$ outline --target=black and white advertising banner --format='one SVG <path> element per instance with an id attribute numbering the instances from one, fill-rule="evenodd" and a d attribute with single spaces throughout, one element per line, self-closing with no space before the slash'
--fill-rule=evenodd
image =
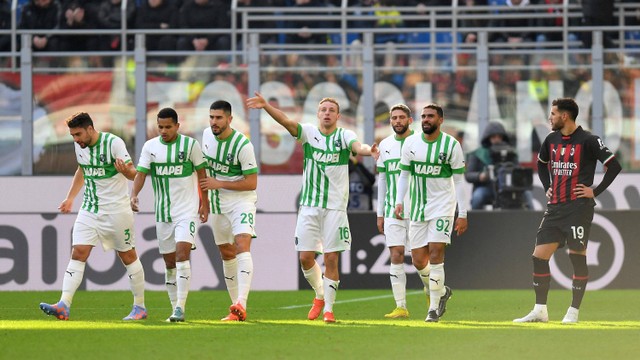
<path id="1" fill-rule="evenodd" d="M 497 211 L 469 211 L 469 231 L 462 236 L 452 238 L 452 244 L 446 248 L 445 267 L 447 284 L 458 289 L 531 289 L 532 275 L 532 255 L 537 229 L 544 213 L 537 211 Z M 589 290 L 640 288 L 640 260 L 640 244 L 636 227 L 640 217 L 640 210 L 621 211 L 597 211 L 594 218 L 588 245 L 587 261 L 589 268 L 590 281 L 588 286 Z M 384 236 L 378 233 L 375 223 L 375 213 L 352 213 L 349 217 L 353 240 L 351 251 L 341 255 L 341 288 L 390 288 L 389 273 L 389 252 L 385 245 Z M 552 288 L 571 288 L 572 269 L 566 248 L 557 251 L 551 260 Z M 411 263 L 410 254 L 407 253 L 405 264 L 407 272 L 407 287 L 417 289 L 422 288 L 422 284 Z M 309 288 L 304 278 L 299 278 L 300 288 Z"/>

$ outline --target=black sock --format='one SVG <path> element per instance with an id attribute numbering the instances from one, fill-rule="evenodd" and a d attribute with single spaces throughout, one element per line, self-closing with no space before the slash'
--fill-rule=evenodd
<path id="1" fill-rule="evenodd" d="M 532 257 L 533 263 L 533 284 L 536 296 L 536 304 L 546 305 L 550 284 L 551 275 L 550 273 L 549 260 L 543 260 L 534 256 Z"/>
<path id="2" fill-rule="evenodd" d="M 588 269 L 586 263 L 586 256 L 584 255 L 570 253 L 569 256 L 571 261 L 573 265 L 574 271 L 572 287 L 572 291 L 573 297 L 571 306 L 579 310 L 585 291 L 588 280 Z"/>

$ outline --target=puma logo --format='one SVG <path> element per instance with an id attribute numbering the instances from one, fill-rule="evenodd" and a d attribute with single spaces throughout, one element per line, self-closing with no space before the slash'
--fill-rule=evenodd
<path id="1" fill-rule="evenodd" d="M 320 139 L 314 136 L 314 139 L 317 141 L 315 142 L 320 142 Z"/>
<path id="2" fill-rule="evenodd" d="M 227 280 L 233 281 L 235 277 L 234 276 L 228 277 L 225 276 L 224 279 Z"/>
<path id="3" fill-rule="evenodd" d="M 72 277 L 74 273 L 75 272 L 66 271 L 65 272 L 69 274 L 70 277 Z"/>
<path id="4" fill-rule="evenodd" d="M 390 151 L 389 150 L 385 150 L 385 153 L 390 154 Z"/>
<path id="5" fill-rule="evenodd" d="M 165 285 L 176 286 L 176 282 L 166 282 Z"/>
<path id="6" fill-rule="evenodd" d="M 437 286 L 439 284 L 439 280 L 436 280 L 432 278 L 428 279 L 431 281 L 433 281 Z"/>
<path id="7" fill-rule="evenodd" d="M 390 274 L 390 277 L 398 278 L 398 276 L 393 274 Z"/>
<path id="8" fill-rule="evenodd" d="M 415 152 L 413 151 L 408 151 L 413 155 L 415 155 Z"/>
<path id="9" fill-rule="evenodd" d="M 335 291 L 337 291 L 337 287 L 334 285 L 329 285 L 329 287 L 333 289 Z"/>
<path id="10" fill-rule="evenodd" d="M 178 277 L 186 280 L 189 280 L 190 277 L 188 276 L 181 276 L 183 275 L 180 276 Z"/>
<path id="11" fill-rule="evenodd" d="M 250 271 L 241 270 L 240 273 L 247 273 L 245 274 L 249 275 L 252 273 Z"/>

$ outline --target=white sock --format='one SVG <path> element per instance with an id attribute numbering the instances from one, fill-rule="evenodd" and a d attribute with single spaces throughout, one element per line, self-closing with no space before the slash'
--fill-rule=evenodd
<path id="1" fill-rule="evenodd" d="M 427 297 L 429 295 L 430 288 L 429 279 L 431 268 L 430 264 L 428 264 L 424 269 L 418 270 L 417 271 L 424 286 Z"/>
<path id="2" fill-rule="evenodd" d="M 170 269 L 165 269 L 165 283 L 169 298 L 171 303 L 172 309 L 175 309 L 177 301 L 177 285 L 176 276 L 177 270 L 174 268 Z"/>
<path id="3" fill-rule="evenodd" d="M 190 260 L 185 260 L 187 261 L 176 262 L 177 278 L 176 277 L 177 295 L 177 300 L 176 307 L 181 307 L 184 312 L 189 289 L 191 277 Z"/>
<path id="4" fill-rule="evenodd" d="M 333 312 L 333 306 L 335 302 L 336 296 L 340 281 L 332 280 L 325 277 L 323 279 L 324 296 L 325 303 L 324 308 L 324 312 Z"/>
<path id="5" fill-rule="evenodd" d="M 73 260 L 72 258 L 69 262 L 66 270 L 64 274 L 62 292 L 60 300 L 64 302 L 67 306 L 71 306 L 73 297 L 76 291 L 82 282 L 86 263 L 81 261 Z"/>
<path id="6" fill-rule="evenodd" d="M 244 252 L 237 255 L 238 269 L 238 291 L 237 300 L 246 310 L 248 296 L 250 291 L 253 274 L 253 264 L 252 257 L 250 252 Z"/>
<path id="7" fill-rule="evenodd" d="M 445 291 L 444 283 L 445 279 L 444 262 L 440 264 L 432 264 L 430 273 L 429 277 L 430 285 L 430 306 L 429 310 L 435 310 L 438 308 L 440 297 L 444 295 Z"/>
<path id="8" fill-rule="evenodd" d="M 390 278 L 392 290 L 397 307 L 404 308 L 406 309 L 406 276 L 404 266 L 404 264 L 390 264 Z"/>
<path id="9" fill-rule="evenodd" d="M 130 287 L 134 298 L 132 304 L 145 308 L 144 299 L 144 287 L 145 283 L 144 270 L 142 265 L 139 259 L 137 259 L 132 263 L 125 266 L 128 274 Z"/>
<path id="10" fill-rule="evenodd" d="M 237 279 L 238 271 L 238 262 L 237 258 L 229 260 L 223 260 L 223 271 L 225 283 L 229 294 L 231 299 L 231 303 L 234 304 L 237 302 L 238 294 L 238 283 Z"/>
<path id="11" fill-rule="evenodd" d="M 310 269 L 306 270 L 302 269 L 305 278 L 316 293 L 315 297 L 318 299 L 324 299 L 324 292 L 322 276 L 322 271 L 320 267 L 316 261 Z"/>

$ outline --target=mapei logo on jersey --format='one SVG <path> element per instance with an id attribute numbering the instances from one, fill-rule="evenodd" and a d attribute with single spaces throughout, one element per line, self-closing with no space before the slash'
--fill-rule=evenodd
<path id="1" fill-rule="evenodd" d="M 399 162 L 397 161 L 393 161 L 395 162 L 391 162 L 387 163 L 387 171 L 390 172 L 394 172 L 399 170 Z"/>
<path id="2" fill-rule="evenodd" d="M 226 158 L 227 162 L 231 163 L 232 161 L 233 163 L 234 157 L 232 153 L 228 153 L 226 156 Z"/>
<path id="3" fill-rule="evenodd" d="M 83 173 L 85 177 L 100 177 L 105 176 L 106 173 L 104 168 L 85 167 L 87 168 L 83 168 Z"/>
<path id="4" fill-rule="evenodd" d="M 162 176 L 178 175 L 182 175 L 184 169 L 183 165 L 160 165 L 156 167 L 156 174 Z"/>
<path id="5" fill-rule="evenodd" d="M 230 168 L 229 166 L 218 163 L 212 162 L 210 162 L 210 168 L 215 172 L 224 173 L 228 173 Z"/>
<path id="6" fill-rule="evenodd" d="M 180 151 L 178 154 L 179 161 L 180 160 L 184 160 L 185 158 L 185 153 L 184 151 Z"/>
<path id="7" fill-rule="evenodd" d="M 429 165 L 415 164 L 414 167 L 414 173 L 416 174 L 429 175 L 437 175 L 441 174 L 442 166 L 438 165 Z"/>
<path id="8" fill-rule="evenodd" d="M 327 154 L 320 152 L 314 152 L 313 154 L 313 158 L 316 162 L 325 163 L 338 163 L 340 158 L 340 154 L 336 153 L 331 154 Z"/>

